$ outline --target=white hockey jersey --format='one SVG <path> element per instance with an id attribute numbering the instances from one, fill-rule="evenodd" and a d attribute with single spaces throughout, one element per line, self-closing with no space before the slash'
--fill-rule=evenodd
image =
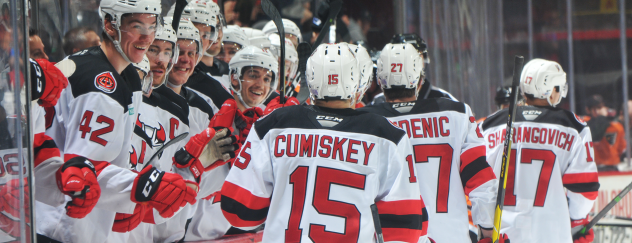
<path id="1" fill-rule="evenodd" d="M 101 197 L 92 212 L 82 219 L 77 219 L 66 216 L 64 205 L 56 208 L 37 204 L 37 233 L 62 242 L 104 242 L 111 231 L 115 213 L 132 213 L 136 204 L 130 200 L 131 190 L 136 173 L 127 169 L 129 162 L 129 150 L 137 112 L 141 101 L 142 93 L 140 89 L 141 82 L 135 69 L 131 64 L 119 75 L 109 62 L 100 47 L 93 47 L 74 54 L 56 64 L 69 81 L 69 85 L 62 92 L 54 111 L 54 117 L 46 134 L 52 137 L 63 154 L 64 160 L 77 156 L 82 156 L 91 160 L 97 169 L 97 179 L 101 188 Z"/>
<path id="2" fill-rule="evenodd" d="M 466 194 L 472 202 L 472 219 L 475 224 L 488 229 L 492 229 L 498 181 L 486 160 L 485 143 L 472 114 L 470 107 L 466 104 L 443 98 L 433 98 L 401 103 L 382 103 L 358 109 L 385 116 L 406 131 L 413 147 L 413 156 L 406 158 L 410 166 L 414 165 L 415 169 L 408 179 L 412 181 L 417 180 L 419 184 L 421 195 L 426 203 L 431 221 L 428 230 L 429 237 L 439 242 L 470 242 Z"/>
<path id="3" fill-rule="evenodd" d="M 501 233 L 507 233 L 512 243 L 550 242 L 573 243 L 570 225 L 571 219 L 576 220 L 585 218 L 593 206 L 599 186 L 589 126 L 573 113 L 562 109 L 549 107 L 521 106 L 517 108 L 513 128 L 512 148 L 507 175 L 507 184 L 502 217 Z M 504 109 L 490 116 L 480 125 L 487 144 L 487 157 L 496 174 L 500 173 L 508 110 Z"/>
<path id="4" fill-rule="evenodd" d="M 263 242 L 374 242 L 375 229 L 370 206 L 376 203 L 385 241 L 390 242 L 418 242 L 425 233 L 428 217 L 419 193 L 417 182 L 409 180 L 409 170 L 405 158 L 412 155 L 411 145 L 405 133 L 378 115 L 347 109 L 332 109 L 310 106 L 291 106 L 276 110 L 255 123 L 223 186 L 221 204 L 224 215 L 233 226 L 245 229 L 251 229 L 265 223 Z"/>

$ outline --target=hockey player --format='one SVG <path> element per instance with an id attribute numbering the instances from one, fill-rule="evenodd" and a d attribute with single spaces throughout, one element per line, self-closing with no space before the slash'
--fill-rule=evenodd
<path id="1" fill-rule="evenodd" d="M 215 114 L 209 126 L 214 127 L 228 127 L 234 129 L 234 134 L 239 136 L 240 144 L 244 141 L 253 123 L 264 113 L 257 105 L 261 104 L 270 94 L 278 82 L 278 62 L 270 53 L 254 46 L 246 46 L 245 48 L 237 52 L 230 63 L 231 71 L 230 75 L 232 83 L 231 88 L 234 94 L 234 99 L 228 99 L 222 106 L 219 112 Z M 232 227 L 226 218 L 217 216 L 221 211 L 220 205 L 221 194 L 219 190 L 206 200 L 201 200 L 187 232 L 185 241 L 193 241 L 217 239 L 227 234 L 243 233 L 244 231 Z M 224 180 L 228 174 L 229 168 L 228 164 L 213 170 L 224 174 L 217 179 Z"/>
<path id="2" fill-rule="evenodd" d="M 432 85 L 426 78 L 426 66 L 431 63 L 428 55 L 426 42 L 417 35 L 418 34 L 411 33 L 409 34 L 398 34 L 393 37 L 390 43 L 394 44 L 399 43 L 408 43 L 414 46 L 418 50 L 419 54 L 423 57 L 424 67 L 422 78 L 425 82 L 422 82 L 422 87 L 420 88 L 418 97 L 425 99 L 430 98 L 445 98 L 453 100 L 458 101 L 457 99 L 448 92 L 442 89 Z M 384 98 L 383 94 L 379 94 L 374 97 L 372 104 L 376 104 L 384 102 Z"/>
<path id="3" fill-rule="evenodd" d="M 426 211 L 417 189 L 419 184 L 408 179 L 409 169 L 404 158 L 412 155 L 411 146 L 405 132 L 397 128 L 382 117 L 351 109 L 360 78 L 360 73 L 354 56 L 346 44 L 319 45 L 308 61 L 307 81 L 316 106 L 295 106 L 278 109 L 255 123 L 222 188 L 222 211 L 231 224 L 241 229 L 251 229 L 265 223 L 263 242 L 374 242 L 375 229 L 370 205 L 376 204 L 380 215 L 380 220 L 386 242 L 418 242 L 425 233 L 427 222 Z"/>
<path id="4" fill-rule="evenodd" d="M 224 31 L 224 36 L 222 44 L 222 50 L 218 57 L 225 62 L 230 64 L 232 57 L 240 50 L 244 48 L 250 44 L 247 37 L 240 27 L 236 25 L 229 25 Z"/>
<path id="5" fill-rule="evenodd" d="M 284 18 L 282 21 L 285 32 L 285 38 L 286 38 L 290 39 L 295 49 L 299 46 L 297 45 L 302 42 L 302 35 L 300 29 L 293 21 Z M 274 33 L 278 34 L 278 30 L 275 24 L 271 19 L 263 28 L 262 30 L 265 34 L 269 36 Z"/>
<path id="6" fill-rule="evenodd" d="M 211 75 L 213 62 L 213 56 L 206 54 L 202 58 L 202 61 L 198 63 L 189 79 L 185 85 L 195 92 L 209 104 L 213 111 L 213 113 L 217 113 L 222 104 L 228 99 L 233 98 L 227 86 L 223 86 L 221 82 L 217 80 Z M 217 29 L 218 21 L 217 17 L 219 13 L 215 13 L 213 8 L 211 8 L 210 3 L 206 3 L 202 1 L 198 1 L 189 4 L 191 9 L 190 16 L 184 13 L 182 17 L 189 17 L 194 24 L 198 29 L 202 33 L 209 29 Z M 217 36 L 215 36 L 212 42 L 204 41 L 202 46 L 205 54 L 213 44 L 218 41 Z"/>
<path id="7" fill-rule="evenodd" d="M 593 206 L 599 185 L 591 138 L 591 131 L 584 122 L 571 112 L 555 107 L 567 93 L 566 74 L 558 63 L 541 59 L 533 59 L 526 64 L 520 76 L 520 88 L 526 100 L 526 106 L 518 106 L 513 127 L 513 141 L 507 176 L 507 184 L 502 217 L 502 227 L 500 232 L 509 235 L 512 243 L 535 242 L 556 242 L 565 243 L 592 242 L 594 235 L 592 229 L 575 239 L 571 235 L 571 228 L 583 226 L 588 223 L 587 216 Z M 503 109 L 487 118 L 480 126 L 487 145 L 487 158 L 497 176 L 500 172 L 502 151 L 508 109 Z"/>
<path id="8" fill-rule="evenodd" d="M 210 75 L 217 80 L 221 80 L 222 75 L 228 75 L 229 70 L 228 63 L 226 63 L 216 57 L 222 50 L 222 42 L 224 34 L 223 33 L 226 27 L 223 15 L 220 13 L 220 9 L 218 5 L 213 1 L 206 1 L 207 5 L 216 16 L 217 21 L 216 28 L 217 34 L 217 39 L 210 47 L 204 55 L 202 61 L 205 65 L 209 67 Z M 225 89 L 230 90 L 226 84 Z"/>
<path id="9" fill-rule="evenodd" d="M 65 216 L 66 207 L 49 208 L 37 207 L 38 214 L 43 216 L 38 219 L 38 233 L 43 242 L 105 242 L 112 228 L 116 213 L 132 214 L 138 203 L 151 206 L 165 217 L 170 217 L 185 204 L 195 202 L 196 191 L 188 187 L 181 176 L 160 171 L 150 166 L 137 173 L 127 169 L 129 157 L 128 151 L 141 97 L 141 81 L 136 70 L 130 63 L 141 61 L 148 47 L 153 41 L 159 21 L 160 2 L 152 0 L 146 0 L 131 2 L 126 1 L 104 0 L 100 2 L 100 13 L 102 17 L 104 41 L 103 46 L 86 49 L 67 58 L 57 64 L 69 81 L 69 86 L 64 90 L 58 103 L 55 107 L 55 119 L 46 133 L 52 137 L 60 148 L 66 162 L 60 171 L 63 175 L 67 167 L 86 168 L 83 158 L 75 163 L 70 163 L 71 159 L 84 157 L 91 161 L 94 165 L 102 195 L 99 199 L 99 206 L 83 212 L 82 219 L 76 219 Z M 73 193 L 77 189 L 67 188 L 61 188 L 76 198 L 87 197 L 93 191 L 84 189 L 85 192 Z"/>
<path id="10" fill-rule="evenodd" d="M 349 44 L 350 49 L 354 52 L 356 57 L 361 74 L 361 77 L 355 99 L 355 103 L 354 108 L 360 108 L 366 106 L 362 101 L 364 95 L 369 86 L 373 79 L 373 63 L 369 54 L 365 47 L 359 45 Z"/>
<path id="11" fill-rule="evenodd" d="M 378 82 L 383 90 L 387 102 L 359 109 L 384 116 L 404 129 L 411 140 L 414 152 L 412 156 L 406 158 L 412 173 L 406 177 L 411 181 L 419 181 L 421 196 L 425 199 L 429 212 L 429 218 L 433 220 L 428 229 L 428 236 L 439 242 L 470 242 L 467 206 L 465 196 L 470 196 L 474 223 L 483 229 L 483 238 L 491 238 L 496 197 L 497 180 L 486 160 L 484 141 L 472 114 L 470 107 L 466 104 L 443 98 L 435 98 L 425 99 L 418 97 L 419 91 L 425 82 L 422 78 L 423 63 L 422 58 L 412 44 L 387 44 L 383 49 L 377 63 Z"/>

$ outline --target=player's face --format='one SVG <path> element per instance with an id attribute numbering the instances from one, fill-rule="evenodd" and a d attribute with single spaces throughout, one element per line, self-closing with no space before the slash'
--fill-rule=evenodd
<path id="1" fill-rule="evenodd" d="M 291 34 L 287 33 L 286 32 L 285 37 L 288 39 L 293 43 L 295 48 L 297 47 L 299 43 L 298 42 L 298 36 Z"/>
<path id="2" fill-rule="evenodd" d="M 201 37 L 203 49 L 204 51 L 208 50 L 210 46 L 214 40 L 212 39 L 213 35 L 213 27 L 205 24 L 198 23 L 194 23 L 195 27 L 199 30 Z"/>
<path id="3" fill-rule="evenodd" d="M 245 67 L 242 71 L 242 79 L 241 86 L 240 90 L 242 98 L 247 105 L 252 107 L 263 103 L 267 95 L 270 91 L 272 82 L 274 77 L 273 73 L 269 70 L 261 67 Z M 237 80 L 233 79 L 233 85 L 237 86 L 240 84 L 234 81 L 240 82 Z"/>
<path id="4" fill-rule="evenodd" d="M 150 69 L 153 74 L 154 80 L 152 85 L 156 86 L 160 85 L 166 74 L 170 62 L 172 58 L 173 52 L 173 43 L 161 40 L 155 40 L 152 44 L 148 49 L 147 54 L 150 64 Z"/>
<path id="5" fill-rule="evenodd" d="M 120 40 L 120 44 L 123 51 L 132 62 L 136 63 L 141 62 L 149 46 L 150 46 L 154 39 L 157 27 L 157 17 L 153 14 L 129 14 L 123 16 L 120 31 L 121 35 Z"/>
<path id="6" fill-rule="evenodd" d="M 169 76 L 168 77 L 171 84 L 177 85 L 181 85 L 185 84 L 192 73 L 199 57 L 199 52 L 197 51 L 198 45 L 195 41 L 180 39 L 177 42 L 179 49 L 179 53 L 178 62 L 174 66 Z"/>
<path id="7" fill-rule="evenodd" d="M 44 51 L 44 46 L 42 41 L 40 37 L 36 35 L 29 37 L 29 47 L 30 57 L 34 59 L 44 59 L 48 60 L 48 57 Z"/>
<path id="8" fill-rule="evenodd" d="M 219 27 L 218 29 L 217 27 L 218 34 L 217 41 L 214 42 L 210 47 L 207 52 L 209 55 L 216 56 L 219 54 L 222 48 L 222 42 L 220 41 L 223 37 L 223 28 Z M 220 24 L 218 19 L 218 21 L 218 27 Z"/>
<path id="9" fill-rule="evenodd" d="M 232 58 L 236 53 L 238 51 L 242 48 L 242 46 L 236 43 L 232 42 L 225 42 L 224 41 L 222 50 L 220 53 L 217 57 L 221 60 L 227 63 L 229 63 Z"/>

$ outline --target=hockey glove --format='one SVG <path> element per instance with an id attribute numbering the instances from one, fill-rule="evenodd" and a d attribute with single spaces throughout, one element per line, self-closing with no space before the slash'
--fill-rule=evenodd
<path id="1" fill-rule="evenodd" d="M 285 103 L 286 104 L 280 104 L 280 96 L 279 96 L 270 101 L 266 107 L 264 112 L 263 114 L 264 116 L 269 114 L 273 111 L 279 108 L 296 105 L 298 105 L 301 103 L 294 97 L 289 97 Z"/>
<path id="2" fill-rule="evenodd" d="M 88 159 L 79 156 L 68 160 L 64 164 L 56 173 L 56 178 L 58 187 L 62 193 L 72 197 L 72 201 L 68 202 L 66 206 L 67 215 L 74 218 L 82 218 L 91 212 L 100 197 L 101 191 L 98 183 L 95 169 L 93 165 Z"/>
<path id="3" fill-rule="evenodd" d="M 26 215 L 27 223 L 29 223 L 30 215 L 30 210 L 28 210 L 29 204 L 29 200 L 28 181 L 26 177 L 24 180 L 24 189 L 21 191 L 20 187 L 19 179 L 13 179 L 7 182 L 7 184 L 2 186 L 0 190 L 0 196 L 1 194 L 0 203 L 0 209 L 8 213 L 12 216 L 17 218 L 21 217 L 19 215 L 20 208 L 19 207 L 19 199 L 20 191 L 24 192 L 24 206 Z"/>
<path id="4" fill-rule="evenodd" d="M 238 111 L 236 114 L 235 123 L 236 128 L 239 130 L 239 143 L 242 144 L 244 143 L 251 129 L 253 124 L 263 115 L 263 111 L 258 107 L 255 107 L 244 110 L 243 113 Z"/>
<path id="5" fill-rule="evenodd" d="M 52 63 L 45 59 L 31 60 L 31 69 L 32 99 L 39 99 L 38 103 L 44 107 L 53 107 L 57 102 L 63 89 L 67 87 L 68 81 L 61 71 Z"/>
<path id="6" fill-rule="evenodd" d="M 589 243 L 593 241 L 594 239 L 594 233 L 592 228 L 591 228 L 583 234 L 579 233 L 573 236 L 573 243 Z M 576 227 L 583 227 L 583 226 L 588 224 L 589 223 L 588 218 L 587 216 L 586 218 L 578 220 L 572 220 L 571 218 L 571 229 L 575 228 Z"/>
<path id="7" fill-rule="evenodd" d="M 117 213 L 115 217 L 114 223 L 111 231 L 122 233 L 128 232 L 136 228 L 140 224 L 147 213 L 151 213 L 151 207 L 141 204 L 136 204 L 136 206 L 133 213 L 131 214 Z"/>
<path id="8" fill-rule="evenodd" d="M 197 192 L 187 185 L 187 183 L 197 184 L 193 182 L 187 182 L 179 175 L 171 173 L 166 173 L 157 169 L 150 165 L 144 168 L 135 179 L 132 189 L 131 198 L 132 202 L 147 204 L 157 210 L 162 217 L 168 218 L 173 216 L 177 211 L 188 203 L 193 205 L 196 201 Z"/>
<path id="9" fill-rule="evenodd" d="M 498 239 L 498 243 L 510 243 L 510 241 L 507 235 L 508 234 L 502 233 L 504 234 L 500 234 L 500 238 Z M 484 238 L 480 240 L 479 239 L 478 243 L 493 243 L 491 238 Z"/>
<path id="10" fill-rule="evenodd" d="M 208 127 L 203 132 L 192 137 L 186 145 L 175 153 L 174 159 L 176 167 L 181 168 L 189 168 L 195 177 L 199 179 L 203 171 L 208 171 L 226 163 L 217 162 L 219 161 L 227 161 L 235 156 L 234 152 L 237 148 L 235 136 L 230 136 L 230 130 L 226 128 L 212 128 Z"/>
<path id="11" fill-rule="evenodd" d="M 214 115 L 210 122 L 209 127 L 232 127 L 236 112 L 238 110 L 236 102 L 234 99 L 227 99 L 221 107 L 219 111 Z"/>

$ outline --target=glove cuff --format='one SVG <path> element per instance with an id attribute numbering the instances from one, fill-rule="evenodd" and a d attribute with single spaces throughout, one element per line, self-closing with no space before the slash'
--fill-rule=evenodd
<path id="1" fill-rule="evenodd" d="M 174 165 L 178 168 L 183 168 L 190 167 L 193 162 L 194 162 L 195 158 L 183 147 L 176 151 L 176 152 L 173 158 L 174 162 Z"/>

